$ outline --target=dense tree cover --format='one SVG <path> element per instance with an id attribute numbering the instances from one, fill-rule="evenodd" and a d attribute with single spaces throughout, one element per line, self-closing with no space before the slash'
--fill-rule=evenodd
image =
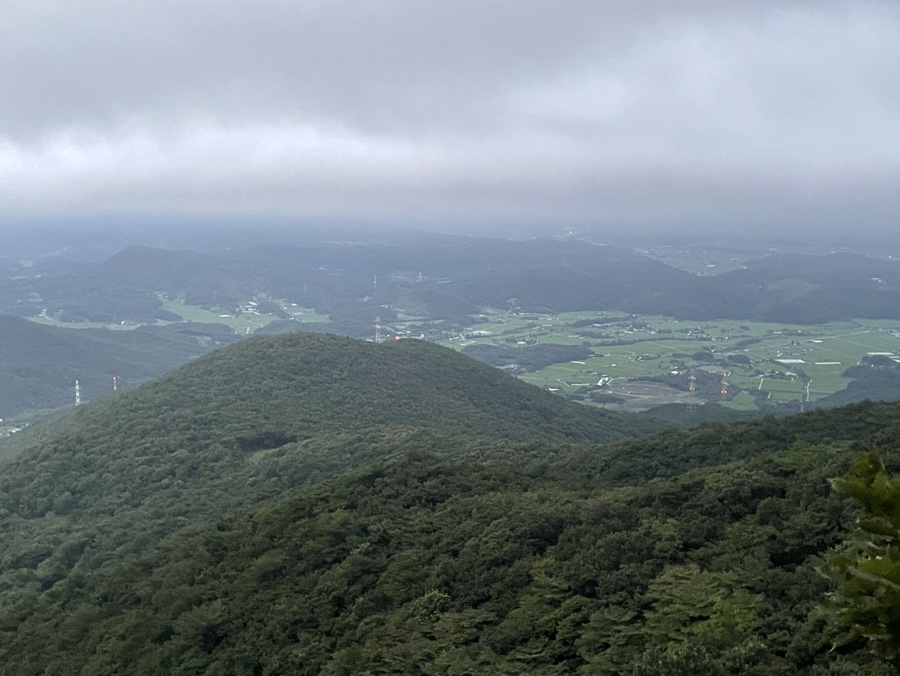
<path id="1" fill-rule="evenodd" d="M 845 468 L 849 452 L 843 446 L 795 446 L 789 450 L 613 491 L 553 470 L 524 472 L 497 465 L 450 465 L 417 453 L 292 496 L 268 507 L 220 519 L 209 526 L 172 538 L 157 555 L 114 564 L 89 577 L 70 577 L 11 615 L 0 638 L 0 661 L 17 674 L 343 674 L 374 673 L 437 674 L 489 673 L 506 674 L 889 674 L 890 668 L 852 642 L 836 653 L 829 650 L 842 636 L 819 605 L 828 583 L 815 571 L 830 547 L 838 544 L 853 516 L 849 503 L 831 491 L 827 478 Z"/>
<path id="2" fill-rule="evenodd" d="M 264 435 L 267 424 L 286 437 L 301 439 L 332 432 L 365 429 L 381 425 L 409 425 L 441 428 L 507 438 L 529 439 L 549 437 L 578 441 L 609 441 L 661 429 L 657 422 L 640 423 L 638 418 L 566 405 L 562 400 L 442 347 L 420 341 L 396 341 L 378 345 L 329 335 L 297 333 L 249 340 L 214 353 L 142 388 L 140 394 L 117 401 L 110 415 L 133 422 L 148 407 L 171 426 L 183 418 L 196 428 L 198 413 L 202 424 L 245 449 L 255 444 L 254 435 Z"/>
<path id="3" fill-rule="evenodd" d="M 769 418 L 727 426 L 714 424 L 613 443 L 597 443 L 653 430 L 654 424 L 570 404 L 451 351 L 415 340 L 373 345 L 327 335 L 292 334 L 248 340 L 202 358 L 156 381 L 79 410 L 1 466 L 0 495 L 0 671 L 12 674 L 578 673 L 593 674 L 758 673 L 879 673 L 882 663 L 816 608 L 829 583 L 815 571 L 831 548 L 841 542 L 853 521 L 853 504 L 831 491 L 827 479 L 841 474 L 858 451 L 876 448 L 896 468 L 900 405 L 867 403 L 788 418 Z"/>
<path id="4" fill-rule="evenodd" d="M 701 405 L 691 406 L 683 404 L 666 404 L 654 407 L 642 412 L 641 415 L 656 419 L 674 427 L 693 427 L 703 423 L 728 423 L 758 418 L 762 415 L 760 411 L 732 409 L 716 403 L 706 403 Z"/>
<path id="5" fill-rule="evenodd" d="M 525 462 L 547 461 L 566 450 L 562 443 L 612 440 L 660 429 L 660 424 L 574 405 L 444 348 L 411 340 L 379 345 L 325 335 L 292 334 L 248 340 L 193 362 L 156 381 L 74 411 L 63 429 L 39 436 L 29 448 L 27 436 L 17 438 L 19 455 L 4 465 L 0 478 L 0 526 L 6 532 L 0 546 L 0 606 L 40 593 L 71 573 L 94 568 L 109 559 L 149 548 L 174 530 L 230 509 L 256 504 L 302 485 L 333 477 L 344 471 L 423 447 L 448 458 L 518 458 Z"/>
<path id="6" fill-rule="evenodd" d="M 50 442 L 57 434 L 64 434 L 66 429 L 82 411 L 71 406 L 40 416 L 34 423 L 27 425 L 24 432 L 12 433 L 5 437 L 0 437 L 0 459 L 14 457 L 25 451 L 39 446 L 46 442 Z"/>
<path id="7" fill-rule="evenodd" d="M 871 452 L 858 457 L 851 472 L 834 483 L 838 490 L 857 499 L 865 509 L 864 516 L 857 523 L 857 542 L 829 558 L 826 573 L 836 581 L 837 587 L 833 602 L 840 623 L 849 629 L 845 643 L 860 637 L 868 639 L 875 651 L 896 668 L 900 668 L 900 476 L 890 477 L 877 453 Z"/>
<path id="8" fill-rule="evenodd" d="M 603 485 L 639 484 L 660 477 L 673 477 L 698 467 L 706 467 L 779 451 L 797 444 L 826 445 L 836 443 L 845 444 L 853 453 L 861 453 L 875 447 L 890 446 L 900 435 L 900 403 L 882 403 L 864 402 L 836 409 L 818 409 L 798 415 L 777 417 L 770 416 L 732 424 L 702 423 L 693 428 L 672 430 L 639 441 L 618 443 L 589 448 L 573 447 L 566 457 L 569 468 Z"/>

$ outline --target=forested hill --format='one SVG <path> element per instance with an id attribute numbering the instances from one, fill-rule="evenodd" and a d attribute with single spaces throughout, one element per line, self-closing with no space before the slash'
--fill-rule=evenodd
<path id="1" fill-rule="evenodd" d="M 661 423 L 572 404 L 450 350 L 424 341 L 407 340 L 376 344 L 325 334 L 294 333 L 276 336 L 252 338 L 203 357 L 135 391 L 90 411 L 91 425 L 118 430 L 135 438 L 172 439 L 171 443 L 182 445 L 189 439 L 199 438 L 250 451 L 323 435 L 397 425 L 456 431 L 473 435 L 517 439 L 552 438 L 571 441 L 606 442 L 660 430 Z"/>
<path id="2" fill-rule="evenodd" d="M 785 418 L 780 431 L 771 425 L 742 428 L 752 434 L 740 460 L 614 490 L 594 476 L 550 468 L 517 469 L 507 464 L 452 464 L 415 452 L 390 465 L 381 464 L 176 536 L 150 557 L 116 560 L 94 573 L 58 580 L 41 598 L 12 609 L 0 635 L 0 662 L 14 675 L 197 674 L 584 674 L 652 676 L 732 674 L 834 676 L 838 674 L 881 676 L 897 673 L 857 640 L 848 642 L 830 619 L 824 602 L 829 583 L 818 573 L 828 552 L 847 538 L 855 514 L 851 503 L 832 492 L 828 479 L 847 470 L 853 443 L 796 444 L 798 438 L 819 434 L 847 438 L 840 416 L 832 429 L 824 417 L 801 419 L 798 430 Z M 856 430 L 878 417 L 891 419 L 863 443 L 880 438 L 900 419 L 898 408 L 862 406 Z M 724 449 L 708 429 L 680 440 L 703 457 Z M 667 461 L 666 438 L 662 435 L 631 443 L 626 450 Z M 900 457 L 891 445 L 878 446 L 895 467 Z"/>
<path id="3" fill-rule="evenodd" d="M 98 329 L 82 329 L 77 331 L 39 324 L 16 316 L 0 314 L 0 418 L 16 418 L 71 405 L 74 400 L 74 382 L 79 381 L 83 398 L 87 400 L 112 392 L 112 377 L 116 376 L 120 387 L 124 388 L 160 375 L 217 347 L 237 341 L 239 337 L 228 331 L 207 331 L 204 340 L 197 340 L 198 325 L 178 324 L 142 327 L 132 331 L 114 331 Z"/>
<path id="4" fill-rule="evenodd" d="M 413 340 L 374 345 L 328 335 L 292 334 L 244 341 L 201 358 L 160 379 L 78 410 L 0 467 L 0 674 L 168 674 L 545 673 L 620 674 L 878 674 L 879 663 L 852 641 L 838 653 L 828 652 L 838 636 L 818 609 L 828 586 L 816 571 L 828 551 L 846 539 L 854 517 L 850 503 L 832 493 L 828 479 L 842 473 L 858 450 L 876 448 L 896 467 L 900 404 L 867 404 L 791 417 L 638 436 L 656 425 L 571 404 L 448 349 Z"/>
<path id="5" fill-rule="evenodd" d="M 658 430 L 660 424 L 573 404 L 445 348 L 416 340 L 374 344 L 322 334 L 291 334 L 246 340 L 196 360 L 155 381 L 78 409 L 60 430 L 40 437 L 32 448 L 18 438 L 19 455 L 4 464 L 0 473 L 0 528 L 6 529 L 0 549 L 0 605 L 47 588 L 81 567 L 88 569 L 124 552 L 143 552 L 177 529 L 236 508 L 258 504 L 304 484 L 324 480 L 345 471 L 424 448 L 448 458 L 519 458 L 529 461 L 544 460 L 558 453 L 561 443 L 611 441 Z"/>

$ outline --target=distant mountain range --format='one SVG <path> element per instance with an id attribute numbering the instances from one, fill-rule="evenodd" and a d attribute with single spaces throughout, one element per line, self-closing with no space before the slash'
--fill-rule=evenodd
<path id="1" fill-rule="evenodd" d="M 829 255 L 775 254 L 748 261 L 743 268 L 713 276 L 690 274 L 622 247 L 605 246 L 573 239 L 536 239 L 521 241 L 422 234 L 378 241 L 267 245 L 214 253 L 130 246 L 103 260 L 65 258 L 65 252 L 19 265 L 8 260 L 0 273 L 0 314 L 0 337 L 0 417 L 26 420 L 74 401 L 74 382 L 78 379 L 86 399 L 111 391 L 113 375 L 126 387 L 162 373 L 194 357 L 239 339 L 226 325 L 180 323 L 181 317 L 165 309 L 159 296 L 181 297 L 188 304 L 230 314 L 254 298 L 283 299 L 315 310 L 328 320 L 300 324 L 270 302 L 272 312 L 283 318 L 257 330 L 263 334 L 308 330 L 370 338 L 375 315 L 390 323 L 402 315 L 424 317 L 423 326 L 454 329 L 469 325 L 482 307 L 513 308 L 525 312 L 602 311 L 664 315 L 691 320 L 733 319 L 806 324 L 852 318 L 900 318 L 900 270 L 896 262 L 844 253 Z M 900 390 L 900 378 L 883 369 L 876 374 L 856 374 L 867 381 L 821 404 L 839 404 L 871 397 L 895 398 Z M 18 322 L 16 318 L 43 315 L 73 327 L 89 322 L 145 326 L 133 332 L 90 330 L 75 334 Z"/>
<path id="2" fill-rule="evenodd" d="M 614 310 L 696 320 L 723 318 L 794 323 L 816 323 L 853 318 L 900 318 L 900 267 L 896 262 L 844 253 L 818 256 L 779 253 L 747 262 L 744 268 L 712 276 L 690 274 L 624 248 L 598 245 L 579 240 L 543 239 L 517 241 L 424 235 L 397 242 L 311 244 L 307 246 L 265 246 L 215 254 L 130 246 L 103 262 L 76 262 L 57 257 L 41 259 L 27 268 L 7 268 L 0 283 L 0 312 L 34 317 L 44 310 L 64 321 L 149 322 L 178 319 L 162 308 L 156 294 L 182 295 L 188 304 L 230 310 L 259 294 L 292 301 L 331 317 L 329 330 L 357 337 L 369 335 L 374 315 L 394 319 L 396 308 L 433 319 L 475 314 L 483 307 L 517 307 L 525 311 Z"/>

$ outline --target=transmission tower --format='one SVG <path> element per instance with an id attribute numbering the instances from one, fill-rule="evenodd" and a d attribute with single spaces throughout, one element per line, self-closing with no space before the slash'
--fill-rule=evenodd
<path id="1" fill-rule="evenodd" d="M 75 379 L 75 407 L 80 406 L 81 402 L 81 394 L 79 381 Z"/>

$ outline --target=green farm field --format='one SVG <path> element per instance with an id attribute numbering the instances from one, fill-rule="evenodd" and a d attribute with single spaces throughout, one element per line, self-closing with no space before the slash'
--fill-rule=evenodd
<path id="1" fill-rule="evenodd" d="M 248 335 L 276 320 L 274 315 L 261 312 L 245 312 L 239 313 L 210 310 L 185 304 L 183 298 L 168 299 L 162 298 L 163 308 L 180 316 L 183 321 L 226 324 L 238 335 Z M 328 317 L 316 313 L 313 309 L 303 308 L 286 301 L 275 301 L 281 306 L 283 310 L 297 321 L 302 322 L 325 322 L 329 321 Z"/>
<path id="2" fill-rule="evenodd" d="M 275 315 L 263 312 L 245 312 L 239 313 L 216 310 L 210 310 L 186 304 L 182 297 L 170 298 L 161 295 L 160 300 L 164 309 L 177 315 L 185 322 L 214 323 L 227 325 L 238 335 L 248 335 L 278 319 Z M 137 323 L 61 322 L 45 314 L 28 318 L 36 323 L 67 328 L 83 329 L 94 328 L 117 330 L 133 330 L 142 325 Z M 273 301 L 278 303 L 286 314 L 292 316 L 294 320 L 303 323 L 326 323 L 330 320 L 328 316 L 320 314 L 309 308 L 304 308 L 287 301 Z"/>
<path id="3" fill-rule="evenodd" d="M 697 323 L 657 316 L 629 316 L 614 312 L 583 312 L 552 315 L 525 315 L 495 310 L 484 310 L 479 322 L 445 343 L 459 350 L 476 343 L 515 346 L 554 344 L 590 347 L 596 356 L 553 365 L 519 376 L 530 383 L 564 393 L 588 395 L 597 391 L 621 398 L 624 408 L 644 408 L 674 401 L 714 401 L 738 409 L 753 409 L 756 401 L 793 402 L 814 401 L 844 389 L 850 381 L 841 374 L 870 353 L 900 353 L 900 322 L 867 320 L 810 325 L 773 324 L 724 320 Z M 634 382 L 651 378 L 665 388 L 636 388 Z M 696 382 L 706 382 L 706 389 L 696 387 Z M 693 375 L 696 392 L 690 390 Z M 586 395 L 586 401 L 598 400 Z"/>

